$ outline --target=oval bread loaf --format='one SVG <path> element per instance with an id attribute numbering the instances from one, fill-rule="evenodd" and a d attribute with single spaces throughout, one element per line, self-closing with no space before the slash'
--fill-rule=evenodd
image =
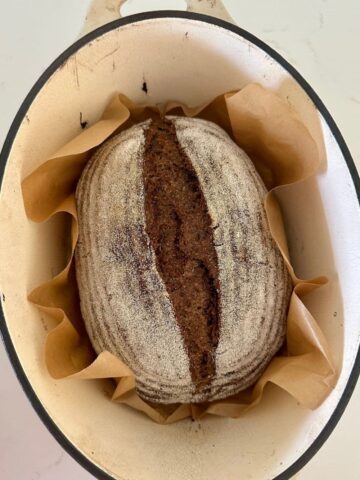
<path id="1" fill-rule="evenodd" d="M 167 116 L 138 124 L 106 141 L 90 159 L 79 182 L 76 193 L 79 227 L 79 239 L 75 254 L 82 315 L 91 341 L 97 353 L 107 350 L 117 356 L 132 369 L 136 377 L 136 389 L 143 399 L 159 403 L 195 403 L 225 398 L 245 389 L 257 380 L 284 341 L 291 282 L 283 259 L 271 236 L 264 208 L 265 188 L 250 159 L 221 128 L 210 122 L 198 119 Z"/>

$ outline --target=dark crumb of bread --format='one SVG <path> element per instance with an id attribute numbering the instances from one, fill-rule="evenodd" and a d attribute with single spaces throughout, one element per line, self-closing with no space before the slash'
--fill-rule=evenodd
<path id="1" fill-rule="evenodd" d="M 169 119 L 155 118 L 145 132 L 145 147 L 143 172 L 145 199 L 146 230 L 156 255 L 156 266 L 168 292 L 189 358 L 192 379 L 197 387 L 197 391 L 207 389 L 216 373 L 215 352 L 219 339 L 220 304 L 219 291 L 219 270 L 210 217 L 204 195 L 192 164 L 178 142 L 174 125 Z"/>

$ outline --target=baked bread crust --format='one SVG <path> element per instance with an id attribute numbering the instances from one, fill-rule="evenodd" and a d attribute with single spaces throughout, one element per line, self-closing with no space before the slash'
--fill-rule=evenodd
<path id="1" fill-rule="evenodd" d="M 148 210 L 151 200 L 145 173 L 147 140 L 153 124 L 151 120 L 136 125 L 105 142 L 90 159 L 79 182 L 76 193 L 79 227 L 79 240 L 75 251 L 76 271 L 81 303 L 81 309 L 87 331 L 97 353 L 106 350 L 119 357 L 135 372 L 138 393 L 146 400 L 161 403 L 194 403 L 221 399 L 235 394 L 254 384 L 285 340 L 286 316 L 291 289 L 291 281 L 281 254 L 271 236 L 264 208 L 265 187 L 249 158 L 220 127 L 208 121 L 183 117 L 165 117 L 176 133 L 178 151 L 190 161 L 205 201 L 212 231 L 211 243 L 216 254 L 212 275 L 217 286 L 216 321 L 217 334 L 202 379 L 197 376 L 194 365 L 195 355 L 184 332 L 184 320 L 180 321 L 177 307 L 165 273 L 161 269 L 150 227 Z"/>

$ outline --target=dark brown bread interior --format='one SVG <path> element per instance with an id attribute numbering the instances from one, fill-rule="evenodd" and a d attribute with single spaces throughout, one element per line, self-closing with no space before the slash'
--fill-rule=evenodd
<path id="1" fill-rule="evenodd" d="M 219 338 L 219 324 L 220 316 L 218 260 L 214 244 L 213 230 L 204 195 L 192 164 L 178 142 L 174 125 L 170 120 L 158 118 L 152 121 L 145 133 L 145 147 L 143 173 L 145 196 L 145 208 L 146 230 L 156 255 L 156 266 L 168 292 L 189 358 L 192 379 L 198 390 L 206 390 L 215 374 L 215 352 Z"/>

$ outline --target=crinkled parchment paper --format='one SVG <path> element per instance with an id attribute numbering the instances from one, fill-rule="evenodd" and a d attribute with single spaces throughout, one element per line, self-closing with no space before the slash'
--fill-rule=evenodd
<path id="1" fill-rule="evenodd" d="M 82 379 L 114 378 L 113 400 L 143 412 L 158 423 L 171 423 L 189 416 L 199 418 L 206 414 L 237 417 L 261 401 L 265 386 L 269 381 L 277 385 L 294 397 L 303 406 L 313 409 L 320 405 L 335 385 L 336 375 L 327 343 L 316 321 L 303 304 L 302 297 L 326 282 L 326 278 L 297 279 L 290 262 L 281 214 L 274 191 L 285 185 L 301 181 L 317 173 L 320 163 L 317 147 L 310 133 L 290 106 L 274 94 L 255 84 L 250 84 L 241 90 L 221 95 L 211 102 L 198 108 L 191 108 L 171 102 L 162 107 L 136 106 L 122 95 L 115 96 L 104 112 L 101 119 L 65 145 L 23 181 L 22 188 L 27 217 L 36 222 L 42 222 L 59 212 L 67 212 L 72 218 L 71 249 L 67 266 L 59 275 L 29 293 L 29 300 L 41 310 L 57 321 L 57 326 L 48 333 L 45 348 L 45 357 L 48 370 L 55 379 L 68 377 Z M 204 404 L 180 404 L 168 406 L 149 405 L 136 394 L 134 376 L 130 368 L 106 350 L 96 357 L 89 341 L 81 317 L 73 256 L 78 234 L 77 219 L 74 194 L 79 177 L 93 150 L 111 135 L 159 112 L 177 115 L 197 116 L 213 121 L 225 129 L 250 156 L 269 190 L 264 202 L 272 234 L 286 262 L 294 284 L 288 312 L 286 345 L 272 361 L 254 386 L 228 399 Z"/>

